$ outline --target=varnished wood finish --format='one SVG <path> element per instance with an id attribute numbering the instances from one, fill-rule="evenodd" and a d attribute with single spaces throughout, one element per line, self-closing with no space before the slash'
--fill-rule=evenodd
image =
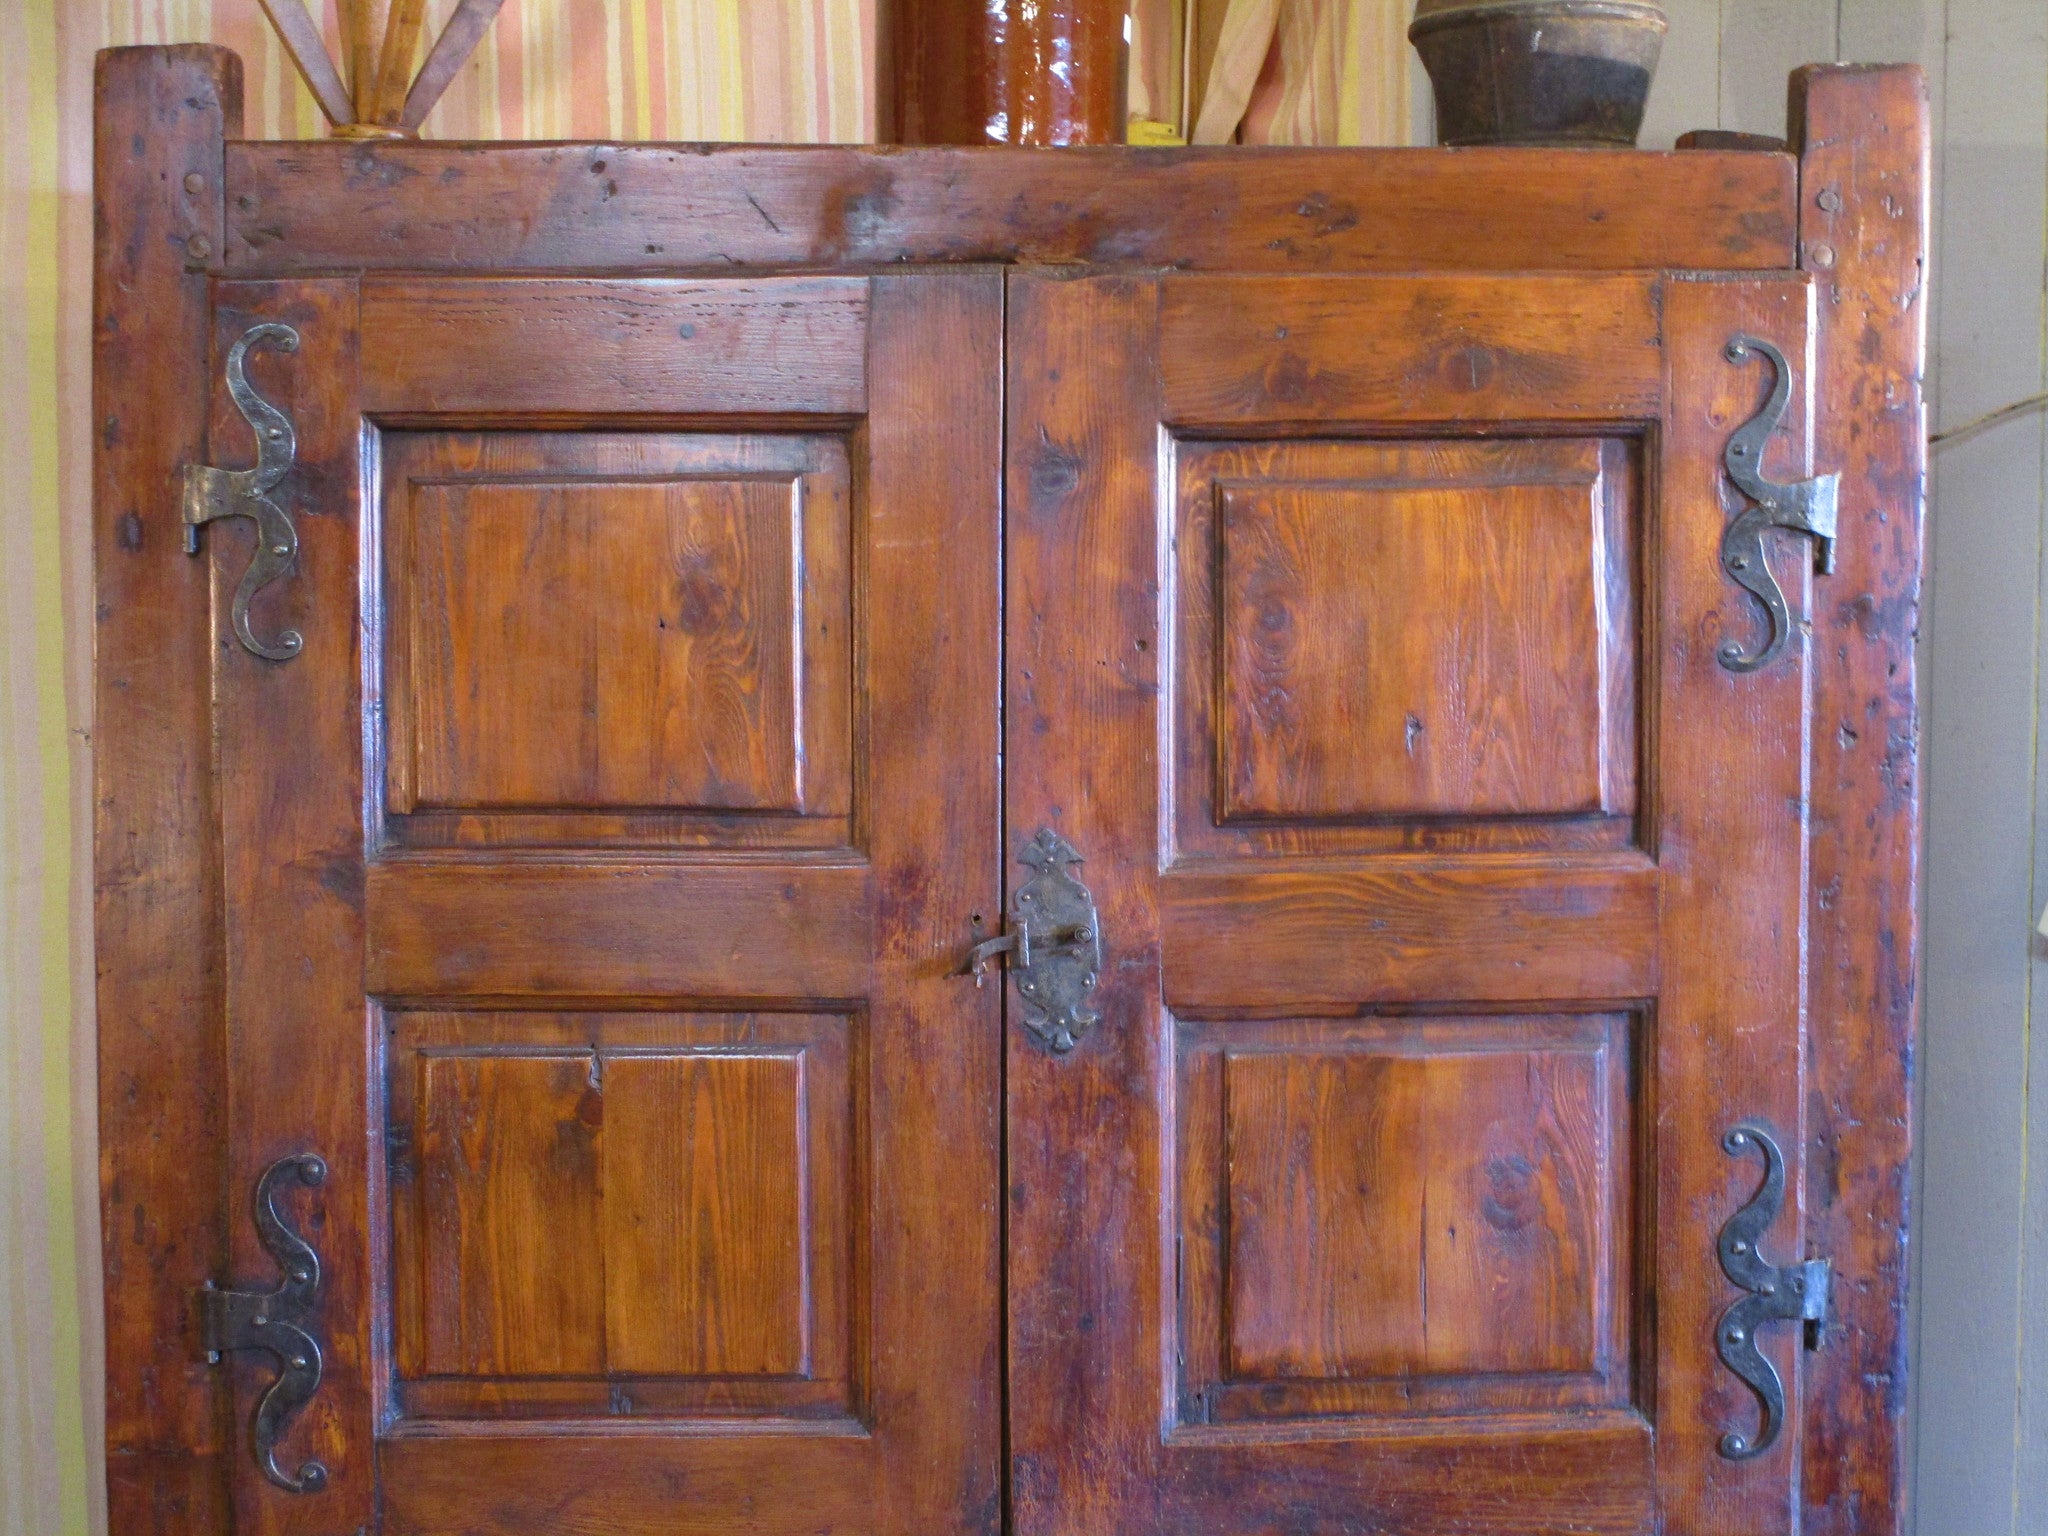
<path id="1" fill-rule="evenodd" d="M 1355 850 L 1341 863 L 1313 855 L 1214 864 L 1194 859 L 1176 867 L 1160 898 L 1167 910 L 1168 1002 L 1253 1007 L 1312 1003 L 1332 1006 L 1433 997 L 1499 1002 L 1534 996 L 1637 997 L 1652 991 L 1660 964 L 1655 870 L 1641 857 L 1604 856 L 1573 860 L 1432 856 L 1381 862 L 1360 861 Z M 1527 944 L 1506 950 L 1489 942 L 1506 931 Z"/>
<path id="2" fill-rule="evenodd" d="M 1628 450 L 1581 438 L 1523 442 L 1296 446 L 1222 454 L 1192 474 L 1179 526 L 1185 599 L 1182 743 L 1191 747 L 1209 735 L 1206 652 L 1217 652 L 1214 817 L 1222 822 L 1627 814 L 1634 809 L 1634 572 L 1629 535 L 1639 511 L 1614 492 Z"/>
<path id="3" fill-rule="evenodd" d="M 1676 155 L 1518 150 L 1084 149 L 1051 156 L 1027 149 L 984 149 L 301 142 L 230 144 L 226 269 L 246 275 L 328 270 L 644 272 L 770 267 L 886 267 L 908 262 L 1093 262 L 1232 271 L 1549 271 L 1562 269 L 1781 268 L 1795 264 L 1795 164 L 1788 156 L 1694 151 Z"/>
<path id="4" fill-rule="evenodd" d="M 1183 1423 L 1201 1424 L 1427 1409 L 1506 1411 L 1627 1404 L 1634 1145 L 1628 1096 L 1636 1018 L 1626 1014 L 1546 1018 L 1409 1016 L 1377 1020 L 1182 1021 L 1177 1096 Z"/>
<path id="5" fill-rule="evenodd" d="M 1890 1536 L 1904 1526 L 1907 1219 L 1913 1067 L 1918 1016 L 1918 867 L 1920 796 L 1915 660 L 1926 464 L 1923 371 L 1927 314 L 1930 124 L 1926 77 L 1918 68 L 1818 67 L 1795 75 L 1792 131 L 1801 145 L 1802 263 L 1819 281 L 1815 455 L 1818 466 L 1842 472 L 1838 571 L 1822 584 L 1814 638 L 1810 1025 L 1815 1045 L 1808 1078 L 1809 1244 L 1834 1258 L 1840 1273 L 1824 1348 L 1809 1358 L 1802 1516 L 1812 1536 Z"/>
<path id="6" fill-rule="evenodd" d="M 1794 1448 L 1737 1463 L 1716 1448 L 1756 1410 L 1713 1352 L 1714 1321 L 1732 1297 L 1713 1260 L 1716 1231 L 1754 1186 L 1718 1141 L 1744 1115 L 1799 1124 L 1806 656 L 1745 676 L 1715 658 L 1726 627 L 1755 621 L 1720 569 L 1721 450 L 1766 383 L 1724 355 L 1734 334 L 1773 336 L 1808 378 L 1812 289 L 1800 279 L 1499 279 L 1447 329 L 1454 285 L 1433 279 L 1021 274 L 1012 279 L 1010 608 L 1037 621 L 1013 632 L 1008 766 L 1011 827 L 1051 822 L 1084 854 L 1107 945 L 1099 1026 L 1067 1060 L 1013 1039 L 1009 1104 L 1012 1435 L 1020 1532 L 1269 1531 L 1280 1506 L 1336 1523 L 1399 1504 L 1401 1532 L 1468 1530 L 1511 1508 L 1519 1530 L 1645 1529 L 1653 1502 L 1669 1529 L 1791 1529 Z M 1198 819 L 1322 828 L 1333 822 L 1604 816 L 1602 678 L 1620 637 L 1645 715 L 1610 744 L 1644 765 L 1645 805 L 1630 846 L 1506 845 L 1426 854 L 1367 840 L 1160 847 L 1161 803 L 1192 788 Z M 1372 741 L 1459 694 L 1484 724 L 1431 745 L 1461 770 L 1371 794 L 1340 745 L 1401 761 L 1421 740 Z M 1654 1424 L 1575 1507 L 1542 1502 L 1570 1483 L 1543 1438 Z M 1492 1432 L 1448 1490 L 1387 1445 L 1479 1420 Z M 1513 464 L 1479 509 L 1428 501 L 1431 451 Z M 1513 746 L 1520 717 L 1552 802 L 1470 793 L 1478 764 Z M 1570 518 L 1550 524 L 1554 564 L 1518 573 L 1504 528 L 1575 476 Z M 1626 537 L 1610 545 L 1587 493 L 1611 451 Z M 1446 390 L 1432 357 L 1446 336 L 1500 364 Z M 1317 1458 L 1347 1439 L 1375 1486 L 1316 1483 Z M 1775 477 L 1808 474 L 1802 419 L 1773 445 Z M 1156 657 L 1206 631 L 1216 638 L 1174 664 L 1180 695 L 1161 694 Z M 1450 422 L 1505 426 L 1504 445 L 1442 445 Z M 1343 382 L 1287 394 L 1272 383 L 1344 367 Z M 1797 1391 L 1797 1329 L 1767 1341 Z M 1353 445 L 1311 434 L 1400 431 L 1395 444 Z M 1162 528 L 1194 503 L 1206 491 L 1210 522 Z M 1773 1247 L 1800 1252 L 1796 1199 Z M 1383 655 L 1355 636 L 1378 620 L 1393 628 Z M 1485 633 L 1524 636 L 1488 666 Z M 1548 704 L 1525 703 L 1544 674 L 1563 676 Z M 1347 361 L 1336 335 L 1391 363 Z M 1627 490 L 1632 453 L 1653 495 Z M 1158 550 L 1176 579 L 1147 579 Z"/>
<path id="7" fill-rule="evenodd" d="M 1493 422 L 1636 418 L 1655 407 L 1662 369 L 1655 282 L 1647 277 L 1527 277 L 1509 286 L 1494 278 L 1454 277 L 1330 283 L 1304 277 L 1246 286 L 1223 276 L 1180 276 L 1163 290 L 1160 325 L 1166 420 L 1207 426 L 1356 421 Z"/>
<path id="8" fill-rule="evenodd" d="M 1726 357 L 1728 338 L 1740 334 L 1774 337 L 1803 378 L 1811 378 L 1812 287 L 1803 282 L 1678 280 L 1666 286 L 1668 388 L 1663 435 L 1652 673 L 1663 951 L 1657 1006 L 1656 1113 L 1655 1398 L 1661 1500 L 1671 1524 L 1703 1530 L 1795 1530 L 1798 1453 L 1789 1436 L 1756 1461 L 1727 1460 L 1715 1448 L 1726 1430 L 1753 1431 L 1757 1406 L 1750 1392 L 1719 1363 L 1710 1345 L 1719 1316 L 1736 1295 L 1710 1257 L 1722 1223 L 1756 1191 L 1757 1167 L 1723 1154 L 1720 1139 L 1740 1119 L 1760 1118 L 1795 1143 L 1803 1115 L 1804 915 L 1806 901 L 1808 646 L 1790 646 L 1778 665 L 1742 675 L 1725 669 L 1715 654 L 1734 626 L 1756 624 L 1755 611 L 1720 570 L 1724 450 L 1730 429 L 1761 406 L 1768 383 Z M 1806 422 L 1791 421 L 1766 449 L 1764 472 L 1786 482 L 1812 472 Z M 1785 1377 L 1789 1414 L 1799 1412 L 1801 1329 L 1788 1325 L 1757 1341 Z M 1779 1263 L 1803 1257 L 1801 1179 L 1794 1178 L 1766 1250 Z M 1812 612 L 1811 556 L 1796 544 L 1773 551 L 1774 566 L 1798 612 Z"/>
<path id="9" fill-rule="evenodd" d="M 1366 1524 L 1399 1536 L 1897 1531 L 1905 1092 L 1913 1006 L 1912 604 L 1917 587 L 1925 98 L 1914 72 L 1819 69 L 1803 77 L 1803 161 L 1773 153 L 1167 152 L 233 143 L 233 60 L 206 50 L 131 50 L 101 65 L 96 336 L 100 1001 L 113 1523 L 144 1532 L 895 1532 L 1249 1536 Z M 200 1365 L 189 1292 L 202 1280 L 273 1284 L 245 1204 L 264 1165 L 306 1149 L 333 1172 L 287 1202 L 322 1252 L 326 1381 L 281 1448 L 328 1464 L 331 1487 L 297 1498 L 260 1480 L 246 1442 L 261 1360 Z M 1714 1448 L 1756 1405 L 1713 1356 L 1715 1232 L 1757 1180 L 1719 1136 L 1751 1114 L 1774 1122 L 1797 1166 L 1769 1256 L 1833 1258 L 1837 1306 L 1818 1355 L 1772 1331 L 1795 1419 L 1767 1456 L 1733 1463 Z M 1774 667 L 1739 677 L 1714 660 L 1758 615 L 1718 568 L 1726 441 L 1766 384 L 1723 350 L 1737 330 L 1777 340 L 1800 376 L 1766 467 L 1777 478 L 1843 471 L 1841 569 L 1816 580 L 1789 539 L 1771 557 L 1805 628 Z M 297 422 L 298 563 L 256 599 L 256 630 L 306 634 L 289 664 L 250 657 L 223 622 L 250 533 L 216 523 L 201 561 L 177 554 L 179 465 L 249 463 L 248 429 L 220 388 L 224 349 L 259 319 L 298 326 L 301 349 L 253 355 L 252 379 Z M 999 923 L 1016 845 L 1043 824 L 1074 841 L 1102 912 L 1101 1022 L 1069 1057 L 1049 1056 L 956 962 Z M 1104 264 L 995 274 L 976 260 Z"/>
<path id="10" fill-rule="evenodd" d="M 222 283 L 215 291 L 211 380 L 219 380 L 226 352 L 254 324 L 283 321 L 301 335 L 296 351 L 261 350 L 249 358 L 250 381 L 270 400 L 288 402 L 296 432 L 295 505 L 301 509 L 296 570 L 257 597 L 254 622 L 259 634 L 290 626 L 305 635 L 304 649 L 286 666 L 250 655 L 222 623 L 216 636 L 213 680 L 223 885 L 228 1148 L 226 1190 L 232 1220 L 228 1282 L 268 1289 L 277 1267 L 261 1246 L 247 1203 L 265 1169 L 285 1154 L 318 1153 L 329 1169 L 321 1188 L 292 1197 L 301 1224 L 322 1254 L 322 1386 L 281 1442 L 280 1461 L 289 1468 L 316 1457 L 329 1474 L 315 1506 L 252 1475 L 245 1430 L 274 1366 L 261 1354 L 229 1357 L 237 1404 L 236 1531 L 299 1535 L 372 1519 L 375 1506 L 372 1274 L 362 1259 L 374 1244 L 373 1184 L 380 1179 L 364 1124 L 372 1084 L 363 992 L 361 665 L 356 566 L 361 428 L 353 282 Z M 240 522 L 207 531 L 215 615 L 225 615 L 250 556 L 251 526 Z M 251 432 L 222 387 L 214 386 L 208 463 L 252 462 Z"/>
<path id="11" fill-rule="evenodd" d="M 1124 137 L 1128 45 L 1125 0 L 881 0 L 881 137 L 888 142 L 910 144 L 1073 146 L 1121 143 Z"/>
<path id="12" fill-rule="evenodd" d="M 866 1028 L 857 1013 L 417 1011 L 392 1014 L 389 1030 L 393 1309 L 398 1395 L 407 1418 L 456 1426 L 492 1420 L 576 1419 L 600 1427 L 624 1412 L 654 1418 L 714 1415 L 847 1421 L 857 1409 L 867 1338 L 852 1325 L 865 1316 L 864 1197 L 856 1178 L 857 1097 Z"/>
<path id="13" fill-rule="evenodd" d="M 151 1536 L 225 1529 L 230 1463 L 242 1450 L 218 1374 L 203 1365 L 192 1290 L 225 1267 L 231 1209 L 223 1199 L 225 1067 L 221 1054 L 220 885 L 209 685 L 213 647 L 206 566 L 182 555 L 178 466 L 201 457 L 206 439 L 211 319 L 207 276 L 192 254 L 221 248 L 222 134 L 240 131 L 240 60 L 220 49 L 183 47 L 102 54 L 96 76 L 93 354 L 95 631 L 94 882 L 109 1528 Z"/>
<path id="14" fill-rule="evenodd" d="M 513 431 L 459 432 L 391 431 L 382 437 L 382 656 L 372 675 L 385 724 L 380 842 L 407 847 L 668 847 L 850 850 L 854 839 L 853 468 L 844 432 Z"/>
<path id="15" fill-rule="evenodd" d="M 816 278 L 726 282 L 557 280 L 537 285 L 477 280 L 414 280 L 366 282 L 363 295 L 365 409 L 384 415 L 594 416 L 783 413 L 857 414 L 864 408 L 867 283 L 855 278 Z"/>

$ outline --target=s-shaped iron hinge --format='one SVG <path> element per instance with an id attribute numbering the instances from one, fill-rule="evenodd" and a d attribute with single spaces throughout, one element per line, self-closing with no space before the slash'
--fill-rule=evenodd
<path id="1" fill-rule="evenodd" d="M 307 1461 L 289 1474 L 277 1462 L 276 1448 L 288 1421 L 318 1391 L 324 1370 L 321 1346 L 312 1331 L 312 1309 L 320 1285 L 321 1267 L 317 1252 L 277 1210 L 277 1195 L 287 1180 L 317 1188 L 327 1176 L 326 1162 L 315 1154 L 293 1154 L 275 1161 L 260 1177 L 254 1194 L 253 1214 L 259 1240 L 283 1276 L 277 1289 L 266 1291 L 222 1290 L 209 1283 L 199 1292 L 204 1349 L 211 1365 L 232 1351 L 256 1350 L 273 1356 L 279 1374 L 258 1400 L 251 1426 L 253 1454 L 266 1480 L 290 1493 L 315 1493 L 326 1487 L 329 1473 L 321 1461 Z"/>
<path id="2" fill-rule="evenodd" d="M 1828 1260 L 1819 1259 L 1781 1266 L 1768 1262 L 1759 1251 L 1759 1241 L 1782 1209 L 1786 1186 L 1786 1163 L 1775 1136 L 1763 1122 L 1745 1119 L 1722 1137 L 1723 1150 L 1738 1158 L 1754 1148 L 1765 1161 L 1764 1179 L 1755 1194 L 1722 1226 L 1717 1243 L 1720 1265 L 1727 1278 L 1746 1293 L 1724 1310 L 1716 1327 L 1716 1350 L 1723 1364 L 1750 1387 L 1760 1401 L 1761 1425 L 1753 1437 L 1734 1430 L 1721 1435 L 1719 1453 L 1730 1460 L 1746 1460 L 1764 1453 L 1778 1439 L 1786 1413 L 1786 1392 L 1775 1365 L 1756 1347 L 1756 1329 L 1771 1322 L 1802 1321 L 1816 1326 L 1826 1319 L 1832 1275 Z"/>
<path id="3" fill-rule="evenodd" d="M 1767 528 L 1778 527 L 1809 535 L 1814 541 L 1814 568 L 1819 575 L 1833 572 L 1840 474 L 1829 474 L 1787 485 L 1764 479 L 1761 468 L 1765 445 L 1783 417 L 1789 401 L 1791 373 L 1783 352 L 1768 340 L 1738 334 L 1725 349 L 1730 362 L 1739 363 L 1759 354 L 1775 369 L 1771 394 L 1762 408 L 1732 434 L 1724 450 L 1724 467 L 1729 478 L 1751 504 L 1728 523 L 1721 543 L 1721 563 L 1729 578 L 1750 592 L 1764 608 L 1769 630 L 1764 642 L 1753 651 L 1730 639 L 1719 648 L 1718 661 L 1732 672 L 1751 672 L 1768 664 L 1782 651 L 1790 636 L 1792 621 L 1785 594 L 1767 562 L 1764 537 Z"/>
<path id="4" fill-rule="evenodd" d="M 199 527 L 222 518 L 247 517 L 256 524 L 257 548 L 232 600 L 231 619 L 238 640 L 250 653 L 267 660 L 283 662 L 299 654 L 304 642 L 298 631 L 286 629 L 270 644 L 257 639 L 251 627 L 248 608 L 255 593 L 287 572 L 295 561 L 299 540 L 293 516 L 269 495 L 296 463 L 295 427 L 287 414 L 266 399 L 248 382 L 245 357 L 253 346 L 269 344 L 286 353 L 298 350 L 300 334 L 289 325 L 267 321 L 249 328 L 231 347 L 223 370 L 231 398 L 255 434 L 258 460 L 253 469 L 237 470 L 189 464 L 184 467 L 182 506 L 185 553 L 197 555 Z"/>

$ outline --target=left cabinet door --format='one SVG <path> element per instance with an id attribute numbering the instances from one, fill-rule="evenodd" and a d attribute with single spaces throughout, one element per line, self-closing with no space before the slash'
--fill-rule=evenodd
<path id="1" fill-rule="evenodd" d="M 999 912 L 1000 277 L 965 271 L 933 276 L 667 280 L 405 278 L 216 285 L 209 463 L 248 466 L 262 425 L 226 385 L 229 353 L 258 326 L 289 326 L 295 348 L 256 340 L 243 359 L 249 386 L 288 419 L 294 454 L 271 496 L 297 523 L 291 568 L 253 595 L 247 631 L 274 652 L 287 628 L 304 639 L 288 660 L 255 654 L 231 621 L 254 524 L 213 522 L 215 743 L 222 875 L 226 1178 L 234 1225 L 227 1286 L 275 1289 L 281 1265 L 248 1208 L 265 1171 L 292 1156 L 324 1159 L 324 1179 L 277 1181 L 276 1210 L 318 1255 L 318 1288 L 304 1319 L 322 1354 L 318 1390 L 273 1419 L 284 1480 L 317 1460 L 319 1491 L 293 1493 L 265 1475 L 250 1434 L 277 1360 L 234 1353 L 236 1529 L 255 1532 L 993 1532 L 998 1524 L 999 995 L 948 975 L 975 922 Z"/>

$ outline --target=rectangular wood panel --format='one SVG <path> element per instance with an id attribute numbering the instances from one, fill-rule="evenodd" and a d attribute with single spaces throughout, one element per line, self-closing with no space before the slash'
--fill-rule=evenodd
<path id="1" fill-rule="evenodd" d="M 365 409 L 384 415 L 586 416 L 623 414 L 662 417 L 712 414 L 858 414 L 866 405 L 867 280 L 853 276 L 704 280 L 643 278 L 626 281 L 571 279 L 407 278 L 366 280 L 361 294 Z"/>
<path id="2" fill-rule="evenodd" d="M 1309 1416 L 1517 1412 L 1624 1405 L 1628 1399 L 1635 1148 L 1627 1060 L 1633 1049 L 1630 1015 L 1417 1016 L 1348 1020 L 1200 1020 L 1180 1023 L 1181 1420 L 1195 1424 Z"/>
<path id="3" fill-rule="evenodd" d="M 400 1363 L 417 1375 L 585 1375 L 604 1370 L 604 1255 L 601 1241 L 603 1120 L 590 1055 L 429 1057 L 419 1061 L 417 1169 L 422 1220 L 417 1234 L 422 1316 L 417 1355 Z"/>
<path id="4" fill-rule="evenodd" d="M 605 484 L 426 484 L 413 487 L 406 609 L 414 789 L 419 804 L 435 807 L 669 807 L 739 811 L 800 811 L 798 494 L 791 480 L 703 480 Z"/>
<path id="5" fill-rule="evenodd" d="M 608 1132 L 604 1215 L 607 1363 L 614 1371 L 651 1375 L 800 1375 L 808 1370 L 810 1191 L 804 1148 L 803 1058 L 799 1055 L 624 1055 L 607 1062 L 604 1089 Z"/>
<path id="6" fill-rule="evenodd" d="M 860 1398 L 867 1291 L 855 1070 L 866 1036 L 845 1014 L 463 1009 L 397 1012 L 388 1017 L 391 1262 L 398 1407 L 407 1422 L 648 1416 L 682 1419 L 778 1416 L 847 1422 Z"/>
<path id="7" fill-rule="evenodd" d="M 1607 673 L 1628 667 L 1628 572 L 1610 583 L 1610 556 L 1627 541 L 1609 537 L 1600 443 L 1569 440 L 1515 444 L 1445 443 L 1378 447 L 1378 477 L 1353 479 L 1223 478 L 1215 483 L 1218 567 L 1214 619 L 1221 669 L 1217 710 L 1218 812 L 1223 819 L 1321 820 L 1402 817 L 1567 815 L 1627 811 L 1634 744 Z"/>
<path id="8" fill-rule="evenodd" d="M 852 572 L 857 519 L 850 441 L 842 432 L 390 431 L 381 435 L 376 577 L 381 591 L 372 672 L 386 726 L 377 745 L 384 784 L 378 841 L 395 847 L 848 848 L 854 836 L 855 605 Z"/>

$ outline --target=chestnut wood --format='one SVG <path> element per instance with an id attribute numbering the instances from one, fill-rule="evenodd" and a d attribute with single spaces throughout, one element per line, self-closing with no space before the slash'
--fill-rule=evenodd
<path id="1" fill-rule="evenodd" d="M 1801 147 L 1801 262 L 1821 284 L 1817 337 L 1815 462 L 1841 472 L 1839 562 L 1815 613 L 1809 1009 L 1814 1043 L 1808 1078 L 1809 1245 L 1834 1257 L 1840 1273 L 1824 1348 L 1809 1359 L 1802 1516 L 1812 1536 L 1889 1536 L 1902 1529 L 1907 1366 L 1906 1291 L 1912 1088 L 1918 1018 L 1918 867 L 1920 795 L 1915 654 L 1925 503 L 1926 425 L 1922 383 L 1927 317 L 1930 126 L 1926 76 L 1916 67 L 1815 66 L 1793 76 L 1792 134 Z"/>
<path id="2" fill-rule="evenodd" d="M 220 1374 L 203 1365 L 194 1288 L 224 1271 L 233 1209 L 223 1200 L 226 1067 L 221 1054 L 220 879 L 209 684 L 213 647 L 207 567 L 181 554 L 180 464 L 201 458 L 206 440 L 211 319 L 206 262 L 222 248 L 223 135 L 240 132 L 243 84 L 239 59 L 223 49 L 183 46 L 101 54 L 95 73 L 93 333 L 94 769 L 94 909 L 109 1528 L 144 1536 L 225 1529 L 230 1469 L 243 1452 Z"/>
<path id="3" fill-rule="evenodd" d="M 229 144 L 226 270 L 251 275 L 344 269 L 415 271 L 730 272 L 735 266 L 884 267 L 909 262 L 1088 262 L 1234 271 L 1463 271 L 1646 270 L 1673 267 L 1772 269 L 1795 265 L 1796 165 L 1790 156 L 1696 151 L 1674 154 L 1482 149 L 1080 149 L 1054 156 L 1018 149 L 306 142 Z"/>
<path id="4" fill-rule="evenodd" d="M 1050 146 L 1120 144 L 1125 135 L 1127 64 L 1127 0 L 883 0 L 881 7 L 880 136 L 887 142 L 907 144 L 1000 144 Z"/>

